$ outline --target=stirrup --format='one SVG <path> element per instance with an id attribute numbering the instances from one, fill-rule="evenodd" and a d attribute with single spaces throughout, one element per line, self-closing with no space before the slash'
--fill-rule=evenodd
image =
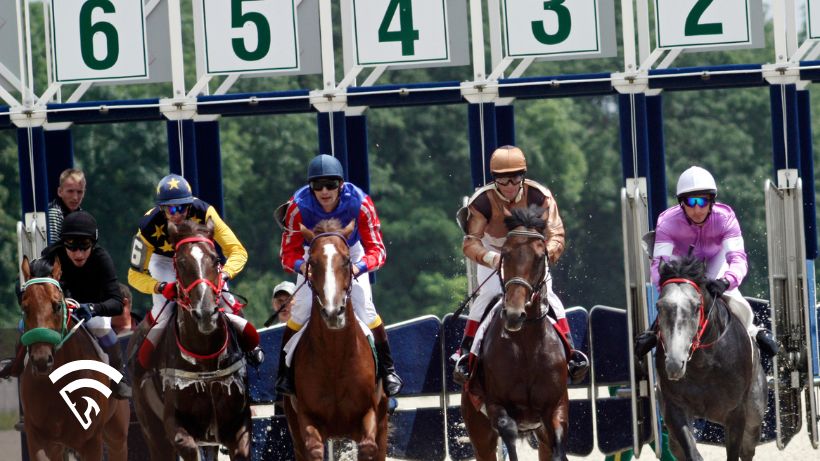
<path id="1" fill-rule="evenodd" d="M 387 372 L 383 378 L 383 387 L 388 397 L 392 397 L 396 395 L 400 392 L 403 387 L 403 382 L 396 372 L 392 371 L 393 372 Z"/>
<path id="2" fill-rule="evenodd" d="M 567 363 L 569 376 L 572 384 L 579 384 L 586 378 L 589 368 L 589 358 L 581 351 L 577 350 L 573 350 L 570 358 Z"/>
<path id="3" fill-rule="evenodd" d="M 755 339 L 762 356 L 769 357 L 775 356 L 779 351 L 779 345 L 771 332 L 767 329 L 761 328 L 756 335 Z"/>
<path id="4" fill-rule="evenodd" d="M 456 362 L 453 372 L 453 380 L 456 384 L 460 385 L 464 385 L 468 381 L 470 377 L 469 362 L 468 358 L 470 354 L 464 354 L 459 357 Z"/>
<path id="5" fill-rule="evenodd" d="M 129 400 L 132 396 L 132 390 L 130 386 L 123 380 L 118 383 L 112 382 L 112 394 L 115 399 L 122 400 Z"/>

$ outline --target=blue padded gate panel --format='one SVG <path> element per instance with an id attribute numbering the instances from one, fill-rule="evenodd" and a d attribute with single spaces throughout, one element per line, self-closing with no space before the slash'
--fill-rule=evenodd
<path id="1" fill-rule="evenodd" d="M 592 402 L 588 399 L 571 399 L 569 403 L 569 411 L 567 452 L 576 456 L 585 456 L 591 453 L 594 448 Z M 566 314 L 575 348 L 583 352 L 589 357 L 590 355 L 588 328 L 588 312 L 582 307 L 574 307 L 566 310 Z M 589 388 L 591 382 L 589 374 L 579 385 L 571 385 L 572 388 Z"/>
<path id="2" fill-rule="evenodd" d="M 441 322 L 436 316 L 426 316 L 389 326 L 387 331 L 397 371 L 404 381 L 404 386 L 399 397 L 426 395 L 432 395 L 440 399 L 443 391 L 441 341 Z M 388 456 L 392 458 L 426 461 L 445 460 L 446 452 L 443 438 L 444 430 L 444 414 L 441 407 L 427 408 L 403 409 L 401 400 L 398 407 L 390 418 L 390 431 L 388 439 Z"/>
<path id="3" fill-rule="evenodd" d="M 466 315 L 455 318 L 449 313 L 442 319 L 442 339 L 444 346 L 445 368 L 445 388 L 448 396 L 456 402 L 460 402 L 461 387 L 452 381 L 453 365 L 448 358 L 454 353 L 459 346 L 467 320 Z M 446 438 L 449 454 L 451 459 L 458 461 L 474 458 L 474 453 L 467 434 L 460 411 L 460 406 L 450 406 L 446 408 L 447 414 Z"/>
<path id="4" fill-rule="evenodd" d="M 251 455 L 253 460 L 266 460 L 291 461 L 295 459 L 292 442 L 287 423 L 286 418 L 284 414 L 266 418 L 254 418 L 252 421 L 252 451 Z"/>

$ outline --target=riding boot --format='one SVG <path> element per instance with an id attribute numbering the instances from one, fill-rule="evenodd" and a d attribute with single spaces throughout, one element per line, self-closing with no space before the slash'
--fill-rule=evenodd
<path id="1" fill-rule="evenodd" d="M 779 349 L 779 345 L 773 335 L 772 332 L 762 327 L 756 334 L 756 341 L 760 349 L 762 355 L 766 357 L 772 357 L 778 353 Z"/>
<path id="2" fill-rule="evenodd" d="M 474 341 L 474 337 L 465 333 L 460 346 L 459 350 L 450 357 L 451 362 L 454 364 L 453 377 L 453 381 L 458 384 L 462 384 L 468 380 L 470 376 L 469 361 L 469 356 L 472 345 Z"/>
<path id="3" fill-rule="evenodd" d="M 14 377 L 19 377 L 22 373 L 24 366 L 24 360 L 26 353 L 26 349 L 19 341 L 16 346 L 16 350 L 15 357 L 10 359 L 5 359 L 0 362 L 0 379 L 6 379 Z"/>
<path id="4" fill-rule="evenodd" d="M 650 352 L 654 348 L 655 348 L 658 342 L 657 331 L 657 319 L 649 329 L 641 333 L 635 338 L 634 347 L 634 354 L 639 358 L 644 356 Z"/>
<path id="5" fill-rule="evenodd" d="M 584 353 L 576 349 L 571 349 L 568 364 L 568 374 L 572 384 L 578 384 L 582 382 L 586 376 L 589 370 L 589 359 Z"/>
<path id="6" fill-rule="evenodd" d="M 104 352 L 109 356 L 109 363 L 111 367 L 123 374 L 122 378 L 118 383 L 111 379 L 111 387 L 113 392 L 113 396 L 118 399 L 125 400 L 131 398 L 132 394 L 132 390 L 126 380 L 122 357 L 122 353 L 119 344 L 116 341 L 113 345 L 103 348 Z"/>
<path id="7" fill-rule="evenodd" d="M 279 356 L 277 377 L 275 387 L 276 392 L 282 396 L 286 395 L 295 396 L 294 376 L 293 369 L 286 364 L 286 357 L 285 346 L 296 332 L 296 331 L 286 326 L 285 329 L 282 340 Z"/>
<path id="8" fill-rule="evenodd" d="M 385 329 L 383 323 L 373 330 L 375 347 L 377 355 L 378 365 L 378 374 L 382 379 L 384 389 L 388 396 L 392 397 L 399 393 L 403 386 L 403 382 L 396 371 Z"/>

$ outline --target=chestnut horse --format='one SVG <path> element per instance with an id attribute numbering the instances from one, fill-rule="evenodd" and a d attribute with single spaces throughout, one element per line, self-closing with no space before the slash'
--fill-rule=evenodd
<path id="1" fill-rule="evenodd" d="M 350 297 L 352 282 L 352 268 L 347 240 L 354 229 L 354 221 L 343 229 L 336 219 L 320 221 L 312 232 L 302 226 L 301 233 L 310 244 L 307 261 L 307 280 L 313 292 L 311 314 L 293 358 L 296 397 L 285 396 L 285 410 L 297 460 L 322 461 L 324 454 L 324 441 L 330 438 L 349 438 L 358 444 L 358 460 L 385 460 L 387 448 L 387 399 L 377 378 L 373 352 L 369 341 L 355 316 Z"/>
<path id="2" fill-rule="evenodd" d="M 178 227 L 168 222 L 169 241 L 175 248 L 174 264 L 177 278 L 178 296 L 175 320 L 169 322 L 155 350 L 156 369 L 145 370 L 134 361 L 130 364 L 134 384 L 134 405 L 153 461 L 176 459 L 177 454 L 186 461 L 199 459 L 201 445 L 212 459 L 216 459 L 218 445 L 227 446 L 231 460 L 250 460 L 251 418 L 248 393 L 245 360 L 226 318 L 217 308 L 223 285 L 220 275 L 219 258 L 213 242 L 213 222 L 209 219 L 206 225 L 184 220 Z M 142 324 L 129 345 L 129 357 L 141 343 L 148 327 Z"/>
<path id="3" fill-rule="evenodd" d="M 657 302 L 660 344 L 654 361 L 659 379 L 661 409 L 664 421 L 669 430 L 670 447 L 677 460 L 703 460 L 697 449 L 692 424 L 695 418 L 703 418 L 724 426 L 727 460 L 752 460 L 759 439 L 767 400 L 767 383 L 756 342 L 751 340 L 744 326 L 729 311 L 722 298 L 714 298 L 705 287 L 707 280 L 704 262 L 695 258 L 687 257 L 660 265 L 660 297 Z"/>
<path id="4" fill-rule="evenodd" d="M 37 461 L 62 460 L 65 449 L 71 449 L 83 460 L 101 460 L 103 455 L 103 441 L 107 445 L 109 461 L 127 461 L 127 439 L 130 410 L 127 401 L 110 399 L 109 374 L 114 375 L 119 373 L 100 361 L 94 339 L 85 329 L 77 329 L 70 318 L 66 301 L 59 282 L 61 274 L 60 260 L 56 257 L 53 267 L 46 259 L 37 259 L 31 263 L 24 257 L 21 267 L 25 280 L 21 301 L 25 330 L 20 342 L 28 348 L 29 360 L 20 378 L 20 395 L 23 411 L 29 458 Z M 61 367 L 74 361 L 76 366 Z"/>
<path id="5" fill-rule="evenodd" d="M 509 231 L 501 252 L 500 278 L 503 291 L 503 307 L 493 311 L 481 348 L 481 354 L 472 379 L 463 387 L 461 403 L 462 415 L 478 461 L 495 460 L 498 436 L 502 438 L 512 461 L 517 461 L 516 439 L 533 432 L 538 440 L 539 460 L 566 460 L 566 449 L 568 414 L 567 370 L 564 345 L 547 317 L 548 307 L 542 292 L 547 268 L 547 250 L 543 233 L 546 223 L 542 218 L 543 210 L 534 206 L 528 209 L 514 209 L 505 221 Z M 486 408 L 486 415 L 477 408 L 476 399 L 470 396 L 480 395 Z"/>

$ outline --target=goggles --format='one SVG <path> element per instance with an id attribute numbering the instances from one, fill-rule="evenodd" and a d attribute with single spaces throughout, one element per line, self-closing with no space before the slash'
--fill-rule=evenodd
<path id="1" fill-rule="evenodd" d="M 711 203 L 711 199 L 706 197 L 687 197 L 682 200 L 685 205 L 691 208 L 698 207 L 702 208 L 706 206 Z"/>
<path id="2" fill-rule="evenodd" d="M 502 186 L 517 185 L 521 184 L 524 178 L 524 174 L 519 173 L 511 176 L 500 176 L 494 177 L 494 182 L 498 185 Z"/>
<path id="3" fill-rule="evenodd" d="M 85 251 L 90 249 L 93 245 L 93 241 L 89 239 L 68 239 L 63 242 L 63 246 L 69 251 Z"/>
<path id="4" fill-rule="evenodd" d="M 162 207 L 163 209 L 171 215 L 183 214 L 187 212 L 188 208 L 188 205 L 167 205 Z"/>
<path id="5" fill-rule="evenodd" d="M 339 188 L 341 184 L 341 180 L 337 179 L 318 179 L 310 182 L 310 186 L 313 191 L 321 191 L 322 189 L 326 189 L 330 191 L 335 190 Z"/>

